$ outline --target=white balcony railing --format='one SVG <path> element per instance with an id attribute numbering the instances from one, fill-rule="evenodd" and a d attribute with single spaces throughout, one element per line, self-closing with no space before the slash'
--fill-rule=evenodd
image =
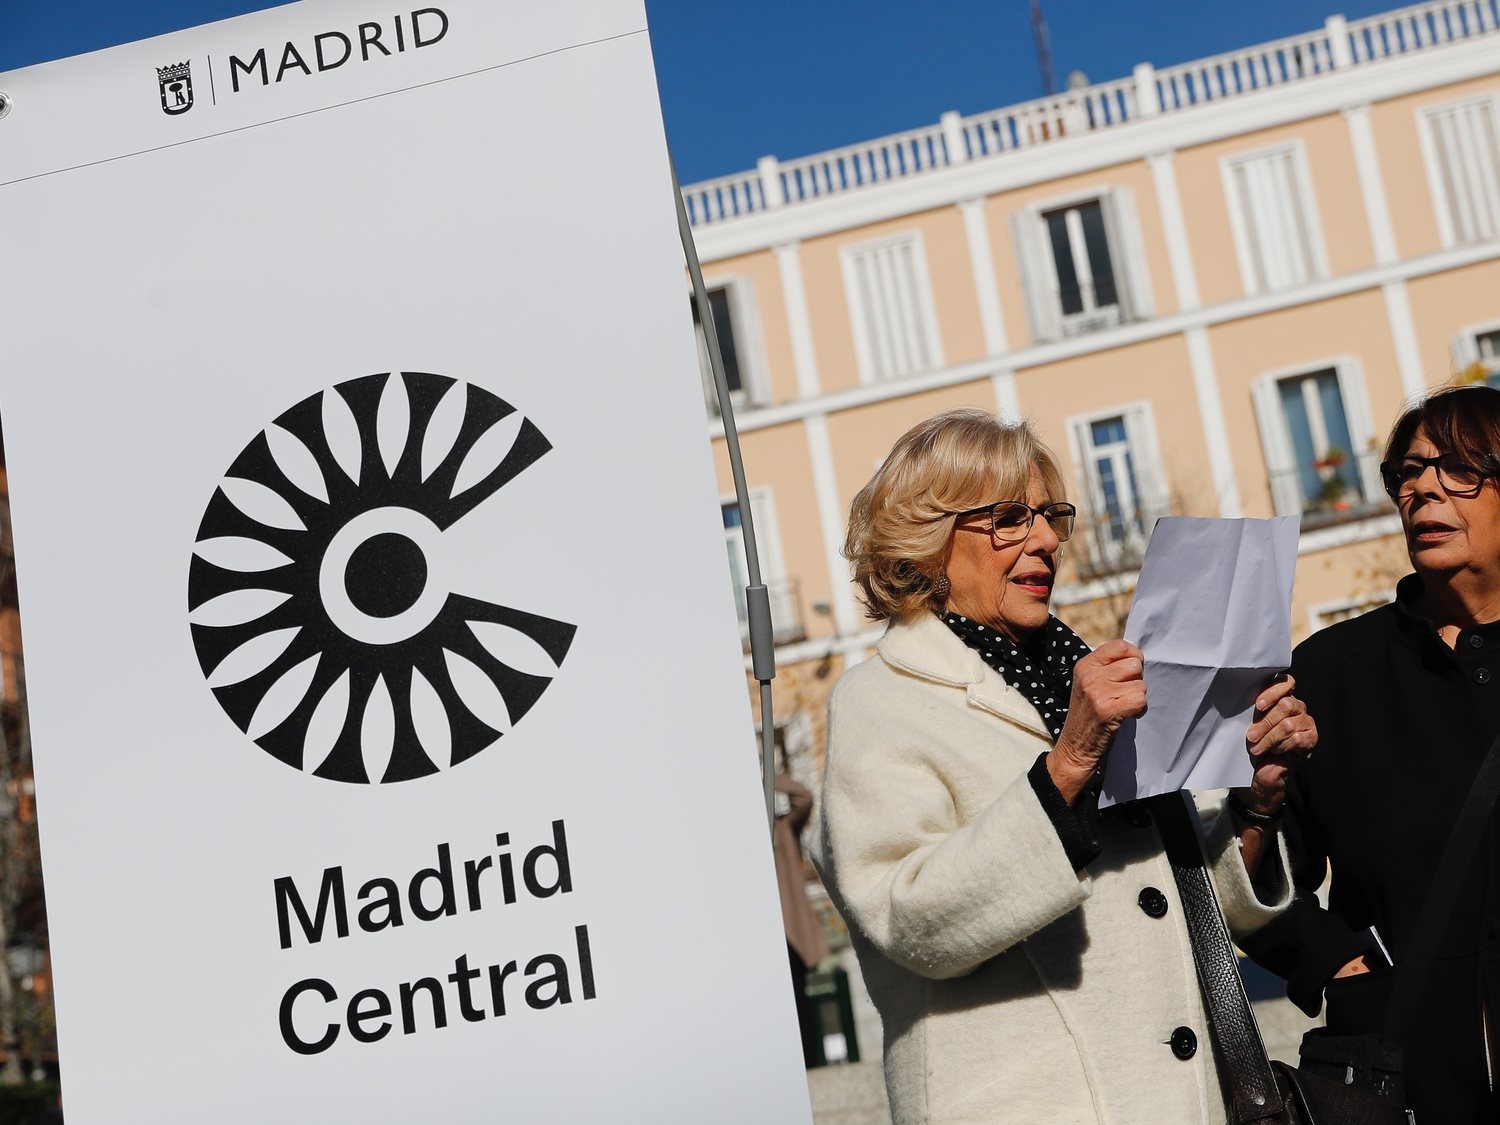
<path id="1" fill-rule="evenodd" d="M 1333 57 L 1341 21 L 1336 16 L 1334 24 L 1319 31 L 1157 71 L 1155 83 L 1161 108 L 1165 112 L 1303 80 L 1339 68 Z"/>
<path id="2" fill-rule="evenodd" d="M 766 579 L 770 604 L 774 643 L 780 645 L 806 639 L 806 630 L 802 615 L 800 596 L 800 585 L 796 579 Z M 735 596 L 742 640 L 745 650 L 749 652 L 749 624 L 745 589 L 736 587 Z"/>
<path id="3" fill-rule="evenodd" d="M 1130 76 L 967 117 L 948 112 L 934 125 L 784 162 L 765 156 L 754 170 L 685 186 L 683 194 L 692 224 L 702 226 L 904 178 L 1162 114 L 1167 114 L 1495 33 L 1500 27 L 1500 0 L 1432 0 L 1352 22 L 1332 15 L 1320 30 L 1159 70 L 1148 64 L 1138 65 Z"/>

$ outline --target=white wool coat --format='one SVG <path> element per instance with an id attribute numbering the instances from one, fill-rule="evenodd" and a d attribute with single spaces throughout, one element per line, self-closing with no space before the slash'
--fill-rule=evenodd
<path id="1" fill-rule="evenodd" d="M 1180 902 L 1155 826 L 1146 818 L 1108 818 L 1100 825 L 1101 855 L 1076 874 L 1026 775 L 1052 741 L 1035 708 L 932 614 L 891 624 L 872 659 L 848 671 L 832 693 L 825 780 L 814 858 L 833 900 L 848 923 L 868 990 L 884 1022 L 886 1083 L 896 1125 L 1013 1122 L 1029 1125 L 1221 1125 L 1227 1118 Z M 1196 801 L 1210 873 L 1231 932 L 1240 936 L 1271 920 L 1290 900 L 1284 847 L 1268 852 L 1258 884 L 1268 903 L 1250 886 L 1220 790 Z M 1197 1035 L 1196 1054 L 1181 1061 L 1168 1043 L 1181 1026 Z M 1169 903 L 1165 915 L 1153 918 L 1138 902 L 1146 887 L 1158 889 Z"/>

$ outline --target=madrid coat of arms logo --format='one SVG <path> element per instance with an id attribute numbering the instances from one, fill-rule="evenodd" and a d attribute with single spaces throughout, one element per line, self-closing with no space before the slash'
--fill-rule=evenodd
<path id="1" fill-rule="evenodd" d="M 178 115 L 186 112 L 192 108 L 194 103 L 193 88 L 190 62 L 183 62 L 157 68 L 161 108 L 167 115 Z"/>

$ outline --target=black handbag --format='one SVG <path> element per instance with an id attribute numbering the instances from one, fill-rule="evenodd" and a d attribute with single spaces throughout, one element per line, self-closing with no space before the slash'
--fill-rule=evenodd
<path id="1" fill-rule="evenodd" d="M 1409 1022 L 1468 869 L 1500 792 L 1500 740 L 1497 736 L 1484 759 L 1449 838 L 1396 980 L 1382 1033 L 1336 1035 L 1314 1028 L 1302 1040 L 1300 1066 L 1269 1060 L 1239 973 L 1234 952 L 1207 870 L 1186 794 L 1176 793 L 1150 799 L 1182 903 L 1200 985 L 1234 1123 L 1246 1125 L 1416 1125 L 1415 1116 L 1407 1109 L 1401 1077 L 1400 1033 Z"/>

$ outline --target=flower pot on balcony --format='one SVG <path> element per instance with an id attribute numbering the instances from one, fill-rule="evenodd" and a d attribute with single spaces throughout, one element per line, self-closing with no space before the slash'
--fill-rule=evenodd
<path id="1" fill-rule="evenodd" d="M 1326 475 L 1327 472 L 1335 470 L 1344 464 L 1347 458 L 1345 451 L 1335 446 L 1328 449 L 1323 456 L 1313 462 L 1315 468 Z"/>

